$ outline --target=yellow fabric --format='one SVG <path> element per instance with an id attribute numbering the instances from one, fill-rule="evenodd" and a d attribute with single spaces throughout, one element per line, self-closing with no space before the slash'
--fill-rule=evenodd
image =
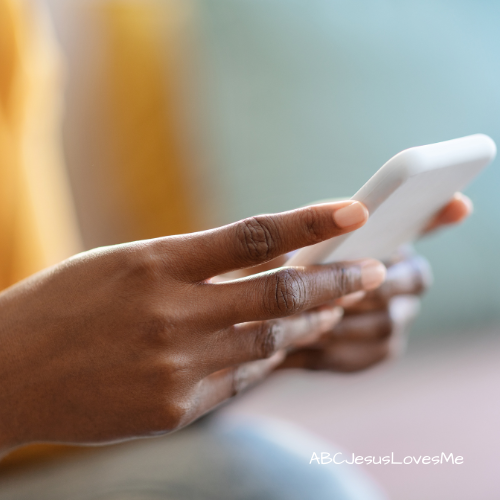
<path id="1" fill-rule="evenodd" d="M 41 16 L 21 0 L 0 0 L 0 288 L 4 288 L 45 267 L 56 263 L 80 250 L 80 241 L 64 169 L 60 157 L 59 128 L 60 71 L 58 54 Z"/>
<path id="2" fill-rule="evenodd" d="M 105 32 L 104 63 L 102 79 L 105 83 L 105 101 L 108 107 L 111 147 L 117 160 L 114 165 L 109 165 L 111 177 L 127 222 L 125 240 L 149 238 L 198 230 L 199 207 L 190 198 L 189 179 L 192 163 L 184 138 L 181 98 L 183 81 L 180 70 L 185 56 L 182 38 L 184 27 L 190 15 L 189 0 L 109 0 L 93 4 Z"/>

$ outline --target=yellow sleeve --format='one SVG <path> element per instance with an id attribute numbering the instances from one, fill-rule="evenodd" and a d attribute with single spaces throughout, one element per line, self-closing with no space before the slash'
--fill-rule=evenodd
<path id="1" fill-rule="evenodd" d="M 192 162 L 183 136 L 182 81 L 179 70 L 184 56 L 180 32 L 187 15 L 189 0 L 108 0 L 94 5 L 105 31 L 105 66 L 102 80 L 107 88 L 103 89 L 108 107 L 110 145 L 117 160 L 115 165 L 109 163 L 110 174 L 127 219 L 125 240 L 143 239 L 188 232 L 198 229 L 199 207 L 192 195 L 190 180 Z"/>
<path id="2" fill-rule="evenodd" d="M 41 13 L 33 10 L 33 4 L 17 0 L 0 0 L 0 289 L 5 288 L 39 270 L 55 263 L 81 250 L 78 229 L 60 151 L 60 91 L 61 69 L 57 50 Z"/>

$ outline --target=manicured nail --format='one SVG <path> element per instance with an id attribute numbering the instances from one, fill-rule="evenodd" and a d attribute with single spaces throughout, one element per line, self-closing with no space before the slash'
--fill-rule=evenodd
<path id="1" fill-rule="evenodd" d="M 380 262 L 372 259 L 368 259 L 362 262 L 361 269 L 361 277 L 362 285 L 364 290 L 369 290 L 374 289 L 381 285 L 384 281 L 386 276 L 386 269 L 384 265 Z"/>
<path id="2" fill-rule="evenodd" d="M 333 217 L 335 224 L 340 228 L 345 228 L 351 226 L 356 225 L 365 221 L 369 217 L 369 213 L 366 207 L 361 203 L 356 201 L 352 201 L 349 205 L 335 211 Z"/>

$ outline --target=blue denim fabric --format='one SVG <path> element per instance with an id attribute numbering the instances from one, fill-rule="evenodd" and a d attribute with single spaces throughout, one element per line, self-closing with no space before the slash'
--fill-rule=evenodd
<path id="1" fill-rule="evenodd" d="M 14 477 L 0 477 L 0 500 L 135 500 L 382 500 L 386 498 L 357 466 L 342 466 L 309 464 L 313 452 L 334 451 L 331 446 L 286 423 L 254 420 L 241 421 L 215 416 L 170 436 L 111 447 L 91 456 L 71 458 L 64 464 L 54 464 Z"/>

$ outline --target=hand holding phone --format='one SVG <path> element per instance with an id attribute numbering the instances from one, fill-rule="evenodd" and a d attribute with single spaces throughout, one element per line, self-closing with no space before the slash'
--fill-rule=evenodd
<path id="1" fill-rule="evenodd" d="M 410 243 L 427 228 L 436 214 L 453 198 L 454 194 L 467 186 L 496 156 L 496 146 L 491 138 L 481 133 L 435 144 L 407 149 L 396 155 L 377 171 L 374 175 L 351 199 L 364 203 L 370 213 L 370 218 L 364 226 L 356 231 L 300 250 L 286 263 L 293 266 L 330 263 L 338 261 L 353 260 L 370 257 L 385 260 L 403 244 Z"/>

